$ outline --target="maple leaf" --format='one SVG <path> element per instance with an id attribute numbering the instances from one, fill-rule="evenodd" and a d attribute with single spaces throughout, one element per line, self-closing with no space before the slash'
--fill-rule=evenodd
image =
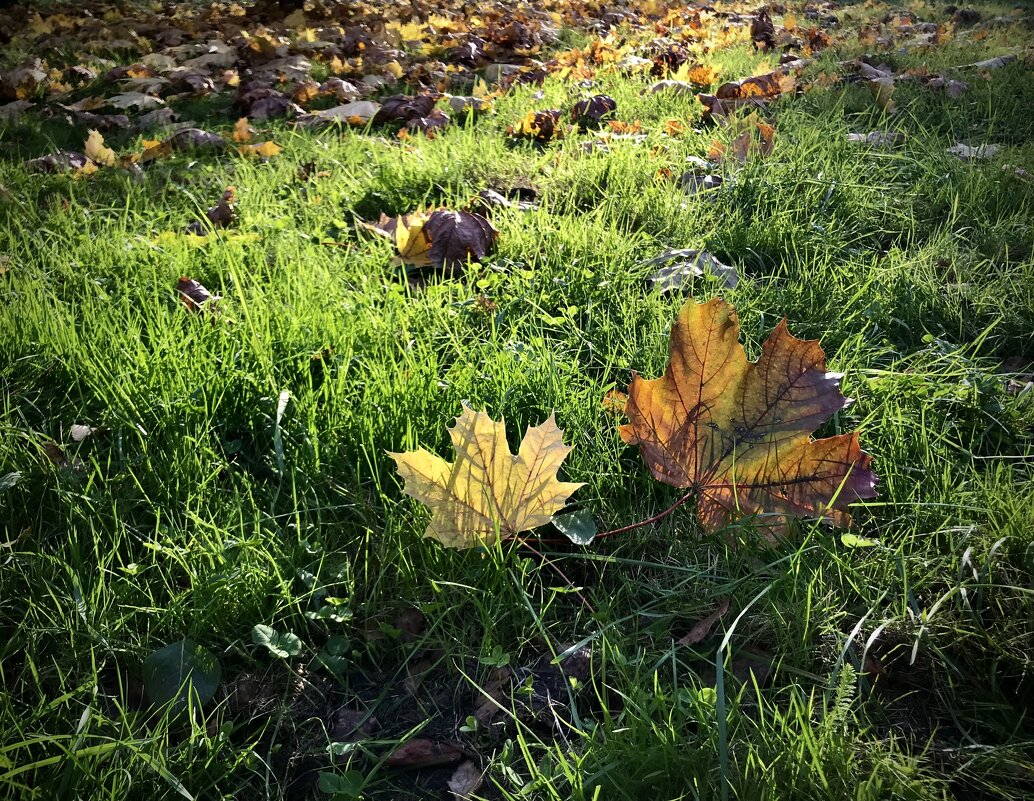
<path id="1" fill-rule="evenodd" d="M 221 296 L 213 294 L 199 282 L 186 276 L 182 276 L 178 279 L 176 290 L 181 299 L 188 309 L 192 311 L 201 311 L 204 304 L 220 300 Z"/>
<path id="2" fill-rule="evenodd" d="M 437 100 L 436 96 L 427 94 L 413 96 L 397 95 L 386 98 L 381 106 L 372 117 L 373 124 L 377 125 L 397 121 L 405 122 L 412 119 L 428 117 L 434 108 Z"/>
<path id="3" fill-rule="evenodd" d="M 751 21 L 751 38 L 756 47 L 765 50 L 770 50 L 775 47 L 774 30 L 774 26 L 767 9 L 762 7 Z"/>
<path id="4" fill-rule="evenodd" d="M 839 374 L 826 372 L 825 356 L 817 340 L 801 340 L 789 334 L 785 318 L 765 342 L 759 362 L 749 363 L 739 339 L 739 319 L 731 305 L 717 298 L 701 305 L 692 299 L 682 308 L 671 335 L 671 358 L 664 377 L 648 381 L 634 374 L 624 411 L 630 422 L 618 428 L 624 442 L 638 445 L 653 476 L 669 485 L 696 489 L 698 518 L 705 529 L 714 530 L 742 516 L 758 515 L 764 533 L 770 538 L 782 532 L 787 518 L 819 516 L 837 525 L 849 525 L 850 517 L 843 509 L 854 500 L 875 497 L 875 477 L 870 469 L 871 457 L 860 449 L 858 432 L 813 440 L 809 433 L 851 402 L 839 392 Z"/>
<path id="5" fill-rule="evenodd" d="M 398 260 L 404 263 L 419 267 L 431 266 L 432 262 L 428 254 L 431 242 L 423 231 L 430 213 L 419 211 L 392 218 L 382 214 L 377 223 L 360 223 L 363 227 L 392 241 L 399 252 Z"/>
<path id="6" fill-rule="evenodd" d="M 488 220 L 479 214 L 465 211 L 450 211 L 441 209 L 431 212 L 417 212 L 393 218 L 382 215 L 377 225 L 365 224 L 366 228 L 394 241 L 401 262 L 418 267 L 432 266 L 454 272 L 466 265 L 468 258 L 477 261 L 484 258 L 494 245 L 498 233 Z"/>
<path id="7" fill-rule="evenodd" d="M 617 107 L 616 101 L 608 95 L 599 94 L 579 101 L 574 105 L 571 115 L 572 121 L 576 123 L 584 130 L 599 125 L 603 119 L 613 114 Z"/>
<path id="8" fill-rule="evenodd" d="M 796 77 L 787 64 L 777 70 L 736 81 L 731 81 L 723 84 L 716 90 L 715 95 L 720 101 L 731 101 L 747 98 L 771 98 L 794 91 L 797 85 Z"/>
<path id="9" fill-rule="evenodd" d="M 438 109 L 433 109 L 431 113 L 426 117 L 413 118 L 406 122 L 404 128 L 400 130 L 400 134 L 404 131 L 418 131 L 423 133 L 430 139 L 434 138 L 436 130 L 443 128 L 449 125 L 451 119 L 445 113 Z"/>
<path id="10" fill-rule="evenodd" d="M 721 162 L 731 157 L 742 163 L 746 163 L 750 155 L 756 153 L 763 157 L 770 155 L 774 147 L 775 131 L 774 127 L 762 121 L 755 112 L 741 119 L 731 118 L 730 126 L 734 135 L 728 147 L 716 141 L 712 143 L 708 158 Z"/>
<path id="11" fill-rule="evenodd" d="M 562 430 L 557 427 L 554 414 L 538 426 L 528 428 L 515 457 L 507 445 L 504 421 L 494 422 L 485 411 L 477 412 L 464 405 L 463 411 L 449 431 L 457 459 L 453 464 L 425 450 L 388 454 L 396 461 L 398 472 L 405 480 L 404 492 L 428 506 L 433 514 L 424 534 L 450 547 L 463 548 L 493 544 L 549 522 L 553 514 L 563 508 L 571 494 L 584 484 L 558 481 L 556 473 L 572 447 L 563 444 Z"/>
<path id="12" fill-rule="evenodd" d="M 507 135 L 516 138 L 531 139 L 541 144 L 563 136 L 563 130 L 558 123 L 561 113 L 559 109 L 552 109 L 541 111 L 529 111 L 516 126 L 508 126 L 506 131 Z"/>
<path id="13" fill-rule="evenodd" d="M 208 209 L 206 215 L 209 225 L 199 220 L 194 220 L 186 228 L 187 233 L 205 237 L 211 228 L 227 228 L 233 221 L 236 213 L 235 204 L 235 186 L 228 186 L 218 204 Z"/>

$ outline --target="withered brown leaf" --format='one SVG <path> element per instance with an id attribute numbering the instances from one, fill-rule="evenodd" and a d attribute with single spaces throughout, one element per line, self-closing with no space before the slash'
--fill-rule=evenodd
<path id="1" fill-rule="evenodd" d="M 178 279 L 176 290 L 182 300 L 188 309 L 192 311 L 201 311 L 205 303 L 220 301 L 221 296 L 212 294 L 199 282 L 186 276 L 182 276 Z"/>
<path id="2" fill-rule="evenodd" d="M 572 108 L 571 119 L 584 130 L 590 127 L 598 126 L 604 119 L 616 111 L 617 103 L 611 96 L 599 94 L 579 101 Z"/>

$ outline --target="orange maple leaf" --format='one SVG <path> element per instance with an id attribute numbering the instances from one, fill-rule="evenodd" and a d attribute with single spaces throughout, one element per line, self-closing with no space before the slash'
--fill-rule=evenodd
<path id="1" fill-rule="evenodd" d="M 706 529 L 714 530 L 740 517 L 755 515 L 762 532 L 770 539 L 784 530 L 787 517 L 821 517 L 837 525 L 850 525 L 850 516 L 843 509 L 854 500 L 875 497 L 875 477 L 870 469 L 871 457 L 860 449 L 858 432 L 813 440 L 810 433 L 851 402 L 839 392 L 840 375 L 826 371 L 825 356 L 817 340 L 800 340 L 788 333 L 785 318 L 765 342 L 759 362 L 749 363 L 739 339 L 738 317 L 731 305 L 717 298 L 701 305 L 691 299 L 682 309 L 671 335 L 671 360 L 663 377 L 649 381 L 634 374 L 624 411 L 630 422 L 618 428 L 623 441 L 638 445 L 654 478 L 674 486 L 695 489 L 698 519 Z"/>

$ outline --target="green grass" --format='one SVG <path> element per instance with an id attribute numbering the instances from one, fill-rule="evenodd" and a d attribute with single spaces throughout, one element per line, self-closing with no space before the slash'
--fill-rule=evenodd
<path id="1" fill-rule="evenodd" d="M 317 770 L 360 771 L 366 799 L 442 797 L 448 772 L 399 773 L 382 760 L 401 739 L 416 735 L 460 740 L 484 759 L 488 799 L 1023 799 L 1034 793 L 1033 684 L 1034 394 L 1006 392 L 1005 359 L 1034 359 L 1034 186 L 1003 165 L 1034 169 L 1034 83 L 1021 58 L 952 100 L 917 83 L 897 87 L 898 112 L 887 118 L 864 87 L 820 89 L 772 104 L 778 139 L 773 156 L 728 173 L 720 192 L 689 197 L 656 173 L 707 153 L 713 131 L 661 137 L 665 119 L 699 119 L 696 100 L 646 94 L 647 78 L 599 77 L 624 120 L 641 120 L 649 140 L 584 155 L 577 135 L 542 150 L 508 146 L 503 130 L 530 108 L 567 107 L 583 91 L 558 81 L 515 90 L 496 102 L 496 115 L 405 146 L 374 131 L 272 131 L 285 152 L 264 164 L 230 156 L 163 160 L 139 174 L 107 169 L 86 180 L 26 174 L 22 160 L 83 141 L 85 131 L 29 118 L 0 135 L 0 252 L 10 257 L 0 281 L 0 474 L 21 473 L 0 499 L 0 796 L 15 798 L 318 798 Z M 691 288 L 698 300 L 720 295 L 737 307 L 751 356 L 782 316 L 796 335 L 820 339 L 853 404 L 819 434 L 859 429 L 880 479 L 878 499 L 857 506 L 857 532 L 880 545 L 852 550 L 830 528 L 804 523 L 791 541 L 770 551 L 728 532 L 701 533 L 690 510 L 586 549 L 547 545 L 550 565 L 519 545 L 458 553 L 421 539 L 426 511 L 402 494 L 388 452 L 423 446 L 448 457 L 447 427 L 466 401 L 506 420 L 511 442 L 554 410 L 573 450 L 562 477 L 587 483 L 574 497 L 607 529 L 657 514 L 681 494 L 653 481 L 600 402 L 607 389 L 664 371 L 669 331 L 683 298 L 651 292 L 642 261 L 668 247 L 703 247 L 741 271 L 735 291 L 701 278 Z M 410 289 L 385 243 L 351 229 L 353 219 L 435 205 L 459 208 L 482 187 L 537 186 L 539 210 L 497 212 L 498 250 L 462 277 Z M 474 732 L 460 731 L 500 649 L 514 668 L 552 659 L 582 643 L 592 649 L 593 671 L 554 723 L 507 712 Z M 222 661 L 223 686 L 213 703 L 179 714 L 140 703 L 140 663 L 149 652 L 187 635 Z M 925 52 L 886 55 L 897 70 L 924 62 L 932 71 L 1015 50 L 1024 43 L 1021 25 Z M 239 223 L 199 246 L 159 234 L 181 230 L 231 184 L 237 186 Z M 381 726 L 331 768 L 332 718 L 341 707 L 369 709 Z M 188 314 L 173 289 L 182 274 L 223 295 L 218 316 Z M 251 644 L 256 623 L 298 634 L 305 648 L 285 661 Z M 728 595 L 733 606 L 711 637 L 690 648 L 674 643 Z M 887 152 L 845 143 L 847 131 L 903 130 L 905 144 Z M 1004 145 L 992 161 L 964 163 L 944 150 L 958 141 Z M 332 636 L 346 637 L 347 668 L 335 675 L 314 658 Z M 763 60 L 743 47 L 715 56 L 732 78 Z M 433 669 L 412 698 L 400 688 L 409 668 L 430 657 Z M 428 622 L 414 641 L 398 631 L 398 616 L 415 605 Z M 345 599 L 344 621 L 314 617 L 327 595 Z M 43 449 L 55 439 L 81 467 L 55 468 Z M 75 422 L 108 428 L 77 445 L 68 433 Z M 329 175 L 302 182 L 297 168 L 311 160 Z M 855 53 L 841 51 L 808 68 L 816 75 Z M 201 123 L 226 132 L 235 121 L 219 112 Z M 137 143 L 111 134 L 108 144 L 126 150 Z M 591 612 L 551 564 L 580 589 Z M 292 399 L 278 422 L 278 396 Z"/>

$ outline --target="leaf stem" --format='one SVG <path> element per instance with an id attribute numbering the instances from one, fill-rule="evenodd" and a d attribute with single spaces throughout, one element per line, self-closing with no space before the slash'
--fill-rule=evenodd
<path id="1" fill-rule="evenodd" d="M 659 521 L 668 516 L 694 496 L 696 489 L 695 486 L 670 506 L 648 519 L 597 534 L 593 537 L 593 541 L 621 534 Z M 535 541 L 540 544 L 562 544 L 572 542 L 566 538 L 536 538 Z M 527 538 L 519 538 L 521 543 L 529 547 Z"/>
<path id="2" fill-rule="evenodd" d="M 695 488 L 691 488 L 687 493 L 666 509 L 648 519 L 625 526 L 597 534 L 593 540 L 597 540 L 616 535 L 657 522 L 668 516 L 695 495 Z"/>

